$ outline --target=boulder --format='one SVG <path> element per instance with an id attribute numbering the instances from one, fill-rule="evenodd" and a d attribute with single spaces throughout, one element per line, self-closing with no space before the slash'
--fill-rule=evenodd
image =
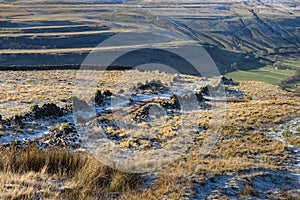
<path id="1" fill-rule="evenodd" d="M 210 91 L 209 90 L 209 86 L 207 85 L 203 87 L 202 87 L 198 93 L 203 95 L 207 95 L 205 96 L 209 95 Z"/>
<path id="2" fill-rule="evenodd" d="M 25 123 L 24 123 L 25 121 L 24 116 L 20 115 L 16 115 L 10 119 L 9 122 L 12 126 L 21 128 L 22 129 L 24 127 Z"/>
<path id="3" fill-rule="evenodd" d="M 99 90 L 98 89 L 95 93 L 95 103 L 100 106 L 102 106 L 104 102 L 104 97 L 101 91 Z"/>
<path id="4" fill-rule="evenodd" d="M 106 90 L 103 92 L 103 96 L 108 97 L 109 97 L 113 95 L 112 92 L 108 91 L 110 90 Z"/>
<path id="5" fill-rule="evenodd" d="M 100 106 L 104 106 L 107 102 L 107 100 L 109 100 L 113 94 L 113 93 L 108 90 L 106 90 L 103 92 L 102 92 L 99 90 L 98 89 L 95 93 L 95 97 L 94 99 L 96 104 Z"/>
<path id="6" fill-rule="evenodd" d="M 31 108 L 31 113 L 34 117 L 38 119 L 46 117 L 60 117 L 64 115 L 64 114 L 63 110 L 56 105 L 57 104 L 52 103 L 49 103 L 45 104 L 41 107 L 40 107 L 37 105 L 33 105 Z"/>
<path id="7" fill-rule="evenodd" d="M 221 81 L 222 81 L 224 85 L 229 85 L 234 86 L 238 85 L 238 83 L 233 81 L 231 78 L 228 78 L 224 76 L 221 77 Z"/>
<path id="8" fill-rule="evenodd" d="M 178 109 L 182 108 L 180 106 L 180 102 L 177 96 L 178 95 L 172 94 L 170 98 L 167 102 L 162 102 L 161 104 L 164 108 L 169 109 Z"/>
<path id="9" fill-rule="evenodd" d="M 198 93 L 195 94 L 198 101 L 200 102 L 204 102 L 205 100 L 204 96 L 203 98 L 203 93 L 196 92 Z"/>
<path id="10" fill-rule="evenodd" d="M 169 89 L 168 88 L 162 84 L 160 80 L 153 80 L 149 82 L 147 80 L 145 84 L 142 84 L 140 82 L 137 86 L 137 90 L 141 93 L 146 93 L 144 92 L 148 91 L 152 93 L 162 93 Z"/>

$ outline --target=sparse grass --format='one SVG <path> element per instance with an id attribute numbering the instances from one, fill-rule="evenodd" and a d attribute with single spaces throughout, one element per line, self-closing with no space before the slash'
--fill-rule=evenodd
<path id="1" fill-rule="evenodd" d="M 5 179 L 0 189 L 0 193 L 7 194 L 18 198 L 23 195 L 30 200 L 40 189 L 33 188 L 31 183 L 39 185 L 45 198 L 52 197 L 59 199 L 73 198 L 86 199 L 107 199 L 111 198 L 126 199 L 178 199 L 187 197 L 194 194 L 194 183 L 205 182 L 209 174 L 217 175 L 245 171 L 251 169 L 283 170 L 286 162 L 291 162 L 288 147 L 283 143 L 269 137 L 267 130 L 289 119 L 300 115 L 299 102 L 299 97 L 290 94 L 273 85 L 256 82 L 241 82 L 239 86 L 234 86 L 234 89 L 240 90 L 249 95 L 249 99 L 241 101 L 231 101 L 227 103 L 225 120 L 227 125 L 220 129 L 220 137 L 218 143 L 209 154 L 203 156 L 199 150 L 209 133 L 213 111 L 209 110 L 189 114 L 186 118 L 186 127 L 194 123 L 205 130 L 193 133 L 195 138 L 189 149 L 188 154 L 162 169 L 156 171 L 158 177 L 147 188 L 143 188 L 144 175 L 138 174 L 129 174 L 115 170 L 103 165 L 88 155 L 72 153 L 62 149 L 54 149 L 42 150 L 32 146 L 26 149 L 14 148 L 10 151 L 1 150 L 4 159 L 0 159 L 0 173 Z M 101 91 L 108 90 L 115 92 L 114 87 L 118 84 L 125 84 L 129 79 L 122 75 L 126 72 L 106 72 L 101 81 L 111 80 L 111 88 L 102 87 Z M 169 128 L 175 125 L 180 128 L 179 118 L 173 124 L 171 119 L 162 130 L 159 126 L 152 129 L 162 134 L 168 134 Z M 61 78 L 60 83 L 72 83 L 67 78 L 68 73 L 58 75 L 59 71 L 54 73 L 53 80 L 57 76 Z M 251 188 L 246 187 L 240 191 L 240 196 L 253 195 Z M 6 189 L 4 185 L 10 183 L 16 183 L 25 188 Z M 63 87 L 53 88 L 53 92 L 46 86 L 44 87 L 50 99 L 55 90 L 59 90 Z M 175 77 L 166 75 L 162 78 L 167 85 Z M 140 73 L 137 79 L 133 81 L 132 86 L 141 81 L 142 77 Z M 295 144 L 300 142 L 296 139 L 287 139 L 288 143 Z M 52 180 L 59 180 L 61 185 L 47 183 Z M 63 91 L 64 98 L 70 97 L 70 92 Z M 44 98 L 38 92 L 34 98 Z M 114 128 L 108 128 L 109 132 L 114 132 Z M 129 77 L 137 72 L 129 72 Z M 42 183 L 41 179 L 49 181 Z M 55 100 L 59 96 L 53 96 Z M 62 186 L 65 190 L 59 190 Z M 21 182 L 16 181 L 18 178 Z"/>

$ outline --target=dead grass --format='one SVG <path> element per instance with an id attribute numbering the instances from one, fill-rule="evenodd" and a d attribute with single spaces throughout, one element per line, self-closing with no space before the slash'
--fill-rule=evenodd
<path id="1" fill-rule="evenodd" d="M 288 137 L 286 138 L 287 142 L 288 142 L 292 145 L 300 148 L 300 138 L 294 138 Z"/>
<path id="2" fill-rule="evenodd" d="M 89 89 L 86 85 L 82 88 L 75 86 L 77 82 L 75 77 L 80 78 L 83 76 L 89 80 L 96 80 L 97 85 L 103 90 L 108 89 L 113 92 L 117 92 L 125 86 L 128 87 L 135 86 L 140 82 L 145 82 L 145 79 L 158 78 L 165 84 L 170 85 L 170 84 L 175 76 L 156 72 L 152 73 L 148 72 L 128 71 L 104 71 L 106 72 L 92 71 L 78 73 L 74 70 L 53 70 L 49 71 L 1 71 L 0 76 L 2 81 L 0 84 L 0 113 L 6 117 L 28 112 L 31 104 L 43 104 L 47 102 L 52 102 L 60 105 L 65 100 L 72 96 L 75 89 L 81 90 L 83 91 L 88 90 L 94 93 L 96 90 L 96 85 L 91 84 Z M 110 88 L 107 87 L 109 82 Z M 132 79 L 133 76 L 137 78 Z"/>
<path id="3" fill-rule="evenodd" d="M 193 195 L 195 190 L 194 183 L 205 182 L 210 174 L 216 175 L 242 171 L 252 169 L 266 169 L 283 170 L 286 163 L 290 163 L 289 149 L 285 144 L 270 138 L 267 132 L 269 129 L 286 120 L 300 115 L 299 102 L 299 97 L 293 96 L 281 90 L 276 86 L 254 82 L 242 82 L 236 89 L 242 90 L 252 98 L 242 102 L 238 101 L 227 102 L 225 125 L 220 131 L 220 137 L 217 145 L 209 154 L 205 155 L 199 150 L 209 133 L 206 129 L 211 126 L 210 122 L 213 116 L 213 110 L 208 110 L 188 115 L 186 123 L 189 127 L 190 120 L 199 120 L 190 124 L 198 124 L 205 131 L 193 133 L 195 137 L 187 156 L 183 156 L 178 160 L 166 167 L 157 171 L 157 179 L 145 189 L 143 185 L 144 178 L 139 174 L 129 174 L 114 170 L 101 164 L 92 158 L 86 155 L 71 153 L 61 149 L 43 151 L 34 147 L 27 149 L 14 149 L 10 151 L 1 150 L 0 167 L 1 175 L 5 178 L 2 184 L 0 193 L 19 198 L 23 195 L 29 199 L 39 191 L 45 198 L 49 196 L 59 199 L 73 198 L 86 199 L 107 199 L 111 198 L 128 199 L 179 199 Z M 42 85 L 33 86 L 31 93 L 36 90 L 35 94 L 26 96 L 24 87 L 21 91 L 20 96 L 16 96 L 16 100 L 20 101 L 29 98 L 36 100 L 47 101 L 47 98 L 53 99 L 68 98 L 73 88 L 73 72 L 65 71 L 66 72 L 55 71 L 53 73 L 45 72 L 36 73 L 39 80 L 35 83 L 46 83 Z M 126 72 L 106 72 L 99 83 L 103 89 L 108 89 L 114 92 L 118 92 L 118 84 L 125 84 L 134 72 L 130 72 L 127 77 L 122 75 Z M 16 77 L 20 74 L 29 81 L 36 81 L 28 74 L 19 72 L 11 74 Z M 8 189 L 3 185 L 15 182 L 23 188 Z M 241 197 L 252 193 L 251 187 L 246 186 L 240 193 Z M 143 79 L 140 73 L 131 85 L 135 85 Z M 167 134 L 172 124 L 171 120 L 161 134 Z M 163 79 L 167 85 L 174 77 L 166 75 Z M 56 184 L 52 184 L 50 180 L 57 180 L 61 181 L 61 187 Z M 289 142 L 297 145 L 299 143 L 297 138 L 292 138 Z M 107 88 L 103 83 L 110 80 L 112 88 Z M 19 90 L 24 86 L 11 81 L 11 85 L 15 84 Z M 50 78 L 48 83 L 45 78 L 47 73 Z M 40 185 L 38 190 L 31 185 Z M 13 78 L 6 78 L 6 83 Z M 41 92 L 39 93 L 38 87 L 42 87 Z M 3 93 L 7 92 L 10 88 L 6 88 Z M 59 95 L 54 94 L 58 89 Z M 17 180 L 23 180 L 20 184 Z M 59 190 L 62 186 L 65 190 Z M 44 182 L 40 180 L 49 180 Z"/>
<path id="4" fill-rule="evenodd" d="M 242 198 L 242 196 L 254 195 L 257 193 L 255 191 L 250 185 L 246 184 L 244 189 L 240 191 L 239 190 L 239 194 Z"/>
<path id="5" fill-rule="evenodd" d="M 159 171 L 160 175 L 156 183 L 143 193 L 134 195 L 130 194 L 130 198 L 135 199 L 155 199 L 163 196 L 168 199 L 177 199 L 184 198 L 188 191 L 192 190 L 193 181 L 200 182 L 206 180 L 207 175 L 204 175 L 208 172 L 212 173 L 216 175 L 225 173 L 240 172 L 251 169 L 265 169 L 282 170 L 286 163 L 290 163 L 289 150 L 285 144 L 269 137 L 267 130 L 273 126 L 286 120 L 299 115 L 300 111 L 298 103 L 300 98 L 290 96 L 279 88 L 275 86 L 268 85 L 262 88 L 258 87 L 254 89 L 251 84 L 243 83 L 237 88 L 254 95 L 257 99 L 261 98 L 265 100 L 261 101 L 250 100 L 249 102 L 239 102 L 237 101 L 227 104 L 226 126 L 223 128 L 219 142 L 212 152 L 204 157 L 199 149 L 208 131 L 203 132 L 197 136 L 196 142 L 194 144 L 186 161 L 180 160 L 171 165 L 166 169 Z M 209 128 L 212 115 L 211 111 L 204 111 L 199 118 L 199 126 L 205 129 Z M 244 189 L 240 191 L 240 196 L 254 195 L 255 191 L 251 186 L 246 185 Z M 262 86 L 265 84 L 256 83 L 256 86 Z M 275 93 L 277 97 L 274 98 Z M 226 199 L 227 197 L 220 198 Z"/>
<path id="6" fill-rule="evenodd" d="M 81 199 L 94 199 L 94 195 L 98 196 L 105 195 L 115 192 L 119 193 L 129 191 L 134 191 L 137 187 L 143 183 L 144 179 L 138 174 L 129 174 L 115 170 L 103 165 L 91 157 L 76 153 L 71 153 L 67 150 L 58 148 L 45 150 L 34 146 L 29 146 L 26 148 L 17 148 L 13 146 L 9 149 L 3 147 L 1 150 L 0 169 L 1 178 L 0 187 L 0 193 L 10 199 L 31 199 L 37 195 L 41 195 L 47 199 L 76 199 L 78 196 Z"/>

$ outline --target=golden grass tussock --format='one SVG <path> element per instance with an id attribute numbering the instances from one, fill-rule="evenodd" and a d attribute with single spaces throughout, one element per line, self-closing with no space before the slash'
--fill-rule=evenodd
<path id="1" fill-rule="evenodd" d="M 244 189 L 239 191 L 239 194 L 242 198 L 242 196 L 255 195 L 256 193 L 256 192 L 250 185 L 246 184 L 244 188 Z"/>
<path id="2" fill-rule="evenodd" d="M 1 176 L 0 189 L 0 194 L 4 194 L 7 199 L 31 199 L 35 196 L 40 195 L 44 198 L 49 199 L 61 199 L 66 196 L 69 199 L 95 199 L 94 196 L 101 197 L 115 192 L 120 193 L 128 191 L 134 191 L 137 187 L 145 181 L 140 174 L 131 174 L 118 171 L 103 165 L 92 157 L 85 155 L 76 153 L 72 153 L 64 149 L 55 148 L 46 150 L 33 146 L 27 146 L 29 147 L 16 149 L 14 146 L 9 150 L 5 148 L 1 148 L 0 171 Z"/>
<path id="3" fill-rule="evenodd" d="M 45 171 L 50 174 L 55 174 L 61 176 L 73 176 L 76 171 L 81 168 L 86 161 L 87 158 L 78 154 L 71 154 L 68 150 L 56 148 L 45 150 L 40 149 L 35 146 L 30 146 L 30 145 L 25 148 L 18 148 L 12 145 L 12 147 L 8 150 L 3 148 L 1 151 L 2 158 L 0 160 L 0 170 L 17 173 L 24 173 L 32 171 L 37 172 Z"/>

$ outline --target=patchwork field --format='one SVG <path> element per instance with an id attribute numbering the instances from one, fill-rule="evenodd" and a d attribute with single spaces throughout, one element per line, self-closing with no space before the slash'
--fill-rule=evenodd
<path id="1" fill-rule="evenodd" d="M 65 3 L 57 4 L 44 2 L 34 3 L 27 1 L 17 1 L 10 4 L 1 4 L 1 15 L 0 46 L 1 51 L 0 66 L 19 65 L 23 66 L 81 64 L 87 53 L 101 42 L 115 34 L 125 31 L 135 32 L 139 30 L 146 29 L 151 25 L 167 29 L 190 37 L 205 47 L 217 64 L 221 72 L 235 71 L 231 66 L 235 65 L 242 70 L 255 69 L 274 62 L 268 56 L 297 56 L 299 52 L 299 6 L 297 2 L 291 3 L 287 2 L 276 5 L 260 2 L 244 1 L 237 3 L 224 1 L 222 5 L 213 2 L 192 4 L 148 3 L 100 4 L 69 4 Z"/>

